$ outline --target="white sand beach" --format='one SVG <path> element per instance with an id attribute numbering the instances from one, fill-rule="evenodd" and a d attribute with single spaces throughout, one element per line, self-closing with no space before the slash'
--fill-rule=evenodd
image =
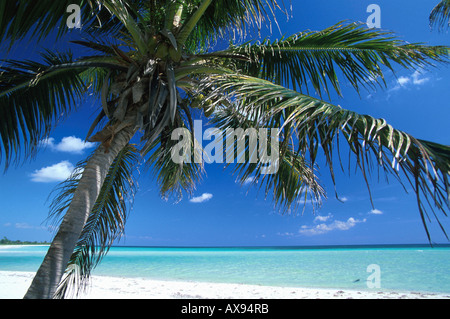
<path id="1" fill-rule="evenodd" d="M 450 294 L 417 292 L 383 291 L 370 290 L 366 291 L 331 289 L 295 288 L 289 287 L 276 287 L 252 285 L 193 282 L 169 281 L 152 280 L 140 278 L 130 278 L 93 276 L 87 292 L 78 298 L 85 299 L 450 299 Z M 18 272 L 0 271 L 0 299 L 21 299 L 32 281 L 34 273 L 30 272 Z"/>

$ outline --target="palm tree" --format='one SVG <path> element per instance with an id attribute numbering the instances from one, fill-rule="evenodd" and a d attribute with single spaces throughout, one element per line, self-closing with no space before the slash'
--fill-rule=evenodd
<path id="1" fill-rule="evenodd" d="M 438 26 L 440 30 L 441 29 L 445 28 L 445 27 L 450 25 L 450 1 L 448 0 L 443 0 L 435 6 L 431 12 L 429 18 L 431 27 L 432 26 Z"/>
<path id="2" fill-rule="evenodd" d="M 24 298 L 50 298 L 67 296 L 72 286 L 81 287 L 113 242 L 123 231 L 128 211 L 129 198 L 134 192 L 133 167 L 144 160 L 156 175 L 162 195 L 190 193 L 203 172 L 202 164 L 194 161 L 176 163 L 170 158 L 176 142 L 170 138 L 174 128 L 187 128 L 191 135 L 188 141 L 194 147 L 193 108 L 199 108 L 220 128 L 279 128 L 279 170 L 274 174 L 263 174 L 263 163 L 237 163 L 234 168 L 242 181 L 252 175 L 282 210 L 293 211 L 301 196 L 308 194 L 320 202 L 326 195 L 315 174 L 319 147 L 323 151 L 333 177 L 334 152 L 340 142 L 346 142 L 362 173 L 367 176 L 374 163 L 400 181 L 404 175 L 415 191 L 420 214 L 426 230 L 430 211 L 439 223 L 439 211 L 446 216 L 449 204 L 450 147 L 417 139 L 406 133 L 395 129 L 384 120 L 350 111 L 322 99 L 334 92 L 341 93 L 340 80 L 346 80 L 357 90 L 385 85 L 384 75 L 396 67 L 415 68 L 445 62 L 447 58 L 447 47 L 404 43 L 387 32 L 368 28 L 356 23 L 341 23 L 318 32 L 302 32 L 274 41 L 241 43 L 248 29 L 276 22 L 276 10 L 285 11 L 283 4 L 273 0 L 82 0 L 83 40 L 72 41 L 91 51 L 90 55 L 74 58 L 71 52 L 43 52 L 41 62 L 5 60 L 0 68 L 0 120 L 1 152 L 6 168 L 24 152 L 26 158 L 35 154 L 40 141 L 47 137 L 61 115 L 76 111 L 76 104 L 86 93 L 95 93 L 99 99 L 98 115 L 87 134 L 87 140 L 99 143 L 97 149 L 84 161 L 79 164 L 71 177 L 60 185 L 51 207 L 51 214 L 60 218 L 58 231 L 27 293 Z M 63 16 L 70 1 L 39 0 L 39 5 L 32 1 L 2 2 L 3 19 L 0 23 L 0 37 L 12 43 L 30 32 L 38 39 L 42 39 L 58 27 L 57 38 L 62 39 L 67 30 Z M 232 40 L 226 49 L 216 51 L 214 43 Z M 319 98 L 309 95 L 310 90 L 318 94 Z"/>

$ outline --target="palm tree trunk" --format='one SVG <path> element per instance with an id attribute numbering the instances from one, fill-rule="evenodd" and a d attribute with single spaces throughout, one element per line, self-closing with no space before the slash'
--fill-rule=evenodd
<path id="1" fill-rule="evenodd" d="M 116 134 L 107 151 L 103 144 L 99 146 L 87 163 L 72 200 L 58 231 L 51 245 L 24 298 L 29 299 L 52 299 L 55 292 L 66 269 L 68 263 L 81 233 L 91 211 L 93 206 L 97 199 L 105 178 L 112 163 L 118 154 L 128 143 L 136 131 L 132 125 L 125 128 Z"/>

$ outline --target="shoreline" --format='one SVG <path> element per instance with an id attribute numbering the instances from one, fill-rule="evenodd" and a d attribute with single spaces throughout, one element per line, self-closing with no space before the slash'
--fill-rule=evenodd
<path id="1" fill-rule="evenodd" d="M 420 248 L 450 248 L 450 244 L 444 243 L 439 243 L 431 245 L 426 243 L 417 243 L 415 244 L 366 244 L 344 245 L 311 245 L 301 246 L 297 245 L 279 246 L 226 246 L 163 246 L 119 245 L 114 245 L 110 248 L 140 248 L 147 249 L 145 248 L 164 249 L 244 249 L 255 250 L 262 249 L 310 250 L 333 249 L 376 249 L 391 248 L 396 249 L 409 248 L 413 249 Z M 52 243 L 23 244 L 19 243 L 17 244 L 0 244 L 0 248 L 27 247 L 49 247 Z"/>
<path id="2" fill-rule="evenodd" d="M 140 278 L 101 276 L 95 274 L 91 279 L 90 283 L 85 292 L 80 294 L 77 299 L 450 299 L 450 293 L 403 291 L 367 290 L 332 289 L 328 288 L 313 288 L 279 287 L 242 284 L 218 283 L 159 280 Z M 0 299 L 21 299 L 30 285 L 35 273 L 31 272 L 0 271 Z"/>
<path id="3" fill-rule="evenodd" d="M 8 249 L 20 247 L 48 247 L 51 245 L 49 244 L 16 244 L 12 245 L 8 244 L 9 245 L 0 245 L 0 249 Z"/>

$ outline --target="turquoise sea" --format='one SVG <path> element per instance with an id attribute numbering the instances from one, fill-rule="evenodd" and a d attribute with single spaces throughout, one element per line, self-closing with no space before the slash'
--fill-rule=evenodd
<path id="1" fill-rule="evenodd" d="M 450 247 L 408 246 L 406 247 L 324 247 L 319 248 L 285 247 L 253 248 L 163 248 L 141 247 L 113 247 L 103 261 L 94 271 L 94 275 L 129 277 L 140 277 L 154 279 L 212 282 L 301 287 L 370 290 L 368 284 L 377 282 L 381 290 L 393 290 L 450 293 Z M 0 271 L 36 271 L 40 264 L 48 248 L 44 246 L 26 246 L 0 247 Z"/>

